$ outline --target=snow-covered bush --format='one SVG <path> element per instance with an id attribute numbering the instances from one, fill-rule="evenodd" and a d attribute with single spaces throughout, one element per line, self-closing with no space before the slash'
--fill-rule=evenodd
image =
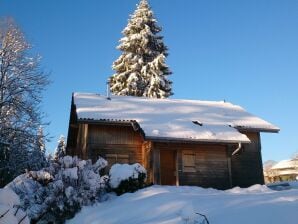
<path id="1" fill-rule="evenodd" d="M 146 176 L 146 172 L 145 168 L 138 163 L 132 165 L 124 164 L 114 164 L 111 168 L 109 174 L 110 178 L 109 183 L 109 185 L 113 191 L 117 193 L 117 195 L 120 195 L 127 192 L 134 192 L 139 189 L 143 188 L 145 185 Z"/>
<path id="2" fill-rule="evenodd" d="M 99 200 L 102 194 L 105 190 L 108 177 L 106 176 L 100 176 L 99 172 L 108 164 L 104 159 L 99 158 L 97 162 L 92 164 L 91 160 L 81 160 L 77 157 L 66 156 L 61 158 L 57 161 L 51 161 L 50 166 L 39 171 L 31 171 L 18 177 L 7 186 L 14 190 L 19 196 L 21 200 L 21 207 L 25 210 L 32 221 L 39 223 L 62 223 L 67 219 L 73 217 L 76 212 L 84 205 L 90 205 Z"/>

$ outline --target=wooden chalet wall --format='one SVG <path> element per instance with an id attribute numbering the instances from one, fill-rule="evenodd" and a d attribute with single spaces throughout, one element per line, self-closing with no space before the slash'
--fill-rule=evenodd
<path id="1" fill-rule="evenodd" d="M 108 159 L 114 156 L 115 162 L 127 161 L 129 163 L 137 163 L 143 164 L 143 159 L 142 148 L 143 140 L 140 132 L 134 130 L 132 126 L 114 125 L 88 124 L 87 157 L 92 159 L 94 161 L 100 156 Z"/>
<path id="2" fill-rule="evenodd" d="M 175 143 L 166 143 L 156 142 L 153 144 L 154 156 L 154 169 L 155 183 L 160 183 L 162 177 L 160 175 L 160 164 L 163 161 L 159 161 L 159 154 L 161 150 L 176 150 L 177 170 L 177 184 L 182 185 L 189 185 L 205 187 L 211 187 L 219 189 L 227 189 L 231 187 L 229 171 L 229 165 L 228 161 L 227 148 L 225 145 L 215 144 Z M 184 153 L 192 154 L 194 159 L 194 167 L 191 167 L 191 169 L 185 170 L 183 163 L 183 155 Z"/>
<path id="3" fill-rule="evenodd" d="M 150 141 L 144 141 L 142 147 L 142 153 L 143 155 L 142 164 L 146 170 L 147 172 L 147 180 L 146 180 L 148 184 L 152 184 L 154 183 L 153 166 L 154 162 L 153 164 L 152 142 Z"/>
<path id="4" fill-rule="evenodd" d="M 261 154 L 260 134 L 257 132 L 241 132 L 248 136 L 251 141 L 251 144 L 243 144 L 241 149 L 238 154 L 231 156 L 231 153 L 237 148 L 236 144 L 205 143 L 173 142 L 145 141 L 139 131 L 135 131 L 131 125 L 120 124 L 86 123 L 78 123 L 74 112 L 70 120 L 68 140 L 67 153 L 71 155 L 78 155 L 80 158 L 87 159 L 91 158 L 94 162 L 100 156 L 107 159 L 111 165 L 116 162 L 121 163 L 140 163 L 146 168 L 148 177 L 147 178 L 148 183 L 162 184 L 161 180 L 164 174 L 162 170 L 165 165 L 164 157 L 162 156 L 164 151 L 168 152 L 173 151 L 175 167 L 175 177 L 177 185 L 191 185 L 205 187 L 211 187 L 219 189 L 227 189 L 234 186 L 247 187 L 256 184 L 264 184 Z M 185 167 L 185 162 L 191 158 L 193 167 Z"/>
<path id="5" fill-rule="evenodd" d="M 182 159 L 182 154 L 185 149 L 178 151 L 178 166 L 179 170 L 182 170 L 179 174 L 179 181 L 180 185 L 194 185 L 204 187 L 211 187 L 219 189 L 225 189 L 230 188 L 229 171 L 227 155 L 226 146 L 220 145 L 193 145 L 193 152 L 195 156 L 195 172 L 183 172 Z M 188 148 L 192 148 L 189 144 Z"/>
<path id="6" fill-rule="evenodd" d="M 233 186 L 248 187 L 254 184 L 264 184 L 264 180 L 262 162 L 261 153 L 260 132 L 241 132 L 244 134 L 251 140 L 251 144 L 244 144 L 240 153 L 231 157 L 232 176 Z"/>

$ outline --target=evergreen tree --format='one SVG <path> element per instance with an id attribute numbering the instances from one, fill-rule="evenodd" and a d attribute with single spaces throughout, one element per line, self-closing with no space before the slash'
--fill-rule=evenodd
<path id="1" fill-rule="evenodd" d="M 41 126 L 38 130 L 36 140 L 32 148 L 30 155 L 30 163 L 28 167 L 28 170 L 39 170 L 47 166 L 48 165 L 45 153 L 46 152 L 45 143 L 45 137 L 43 133 L 43 129 Z"/>
<path id="2" fill-rule="evenodd" d="M 159 98 L 166 98 L 173 94 L 171 90 L 171 86 L 172 82 L 166 77 L 171 74 L 171 72 L 165 63 L 165 59 L 168 54 L 167 49 L 163 42 L 163 37 L 157 34 L 161 31 L 161 27 L 159 27 L 147 0 L 141 0 L 134 13 L 131 17 L 126 28 L 122 32 L 124 36 L 120 41 L 120 44 L 117 48 L 122 51 L 122 55 L 114 62 L 112 68 L 117 72 L 110 77 L 110 91 L 116 95 L 124 95 L 141 96 Z"/>
<path id="3" fill-rule="evenodd" d="M 60 158 L 65 156 L 66 154 L 66 148 L 65 137 L 62 135 L 61 135 L 58 141 L 58 144 L 55 150 L 54 156 L 54 160 L 58 160 Z"/>

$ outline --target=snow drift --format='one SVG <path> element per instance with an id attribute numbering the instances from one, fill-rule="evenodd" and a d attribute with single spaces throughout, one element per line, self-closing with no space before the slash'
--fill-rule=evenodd
<path id="1" fill-rule="evenodd" d="M 75 216 L 75 218 L 67 222 L 69 224 L 97 224 L 101 223 L 110 224 L 118 224 L 122 223 L 137 224 L 172 224 L 199 223 L 200 218 L 195 212 L 199 212 L 207 216 L 211 224 L 266 224 L 264 223 L 277 224 L 283 223 L 290 224 L 297 224 L 298 196 L 298 190 L 278 191 L 271 190 L 265 186 L 256 185 L 246 189 L 236 188 L 226 191 L 222 191 L 211 189 L 206 189 L 195 187 L 154 186 L 140 190 L 133 194 L 125 194 L 114 199 L 92 207 L 84 207 L 80 213 Z"/>

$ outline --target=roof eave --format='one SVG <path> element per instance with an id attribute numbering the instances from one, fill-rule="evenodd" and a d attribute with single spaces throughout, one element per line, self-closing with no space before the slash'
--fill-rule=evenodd
<path id="1" fill-rule="evenodd" d="M 95 119 L 83 118 L 79 118 L 78 121 L 78 123 L 91 124 L 103 124 L 120 125 L 130 126 L 132 122 L 137 122 L 134 120 L 121 120 L 105 119 Z"/>
<path id="2" fill-rule="evenodd" d="M 247 143 L 251 143 L 251 141 L 247 140 L 232 140 L 214 139 L 200 139 L 182 138 L 162 137 L 150 136 L 145 136 L 145 139 L 148 140 L 161 142 L 164 141 L 173 142 L 177 142 L 192 143 L 213 143 L 230 144 Z"/>
<path id="3" fill-rule="evenodd" d="M 241 132 L 242 131 L 258 132 L 276 133 L 279 133 L 280 129 L 278 128 L 257 128 L 241 127 L 236 127 L 234 128 Z"/>

